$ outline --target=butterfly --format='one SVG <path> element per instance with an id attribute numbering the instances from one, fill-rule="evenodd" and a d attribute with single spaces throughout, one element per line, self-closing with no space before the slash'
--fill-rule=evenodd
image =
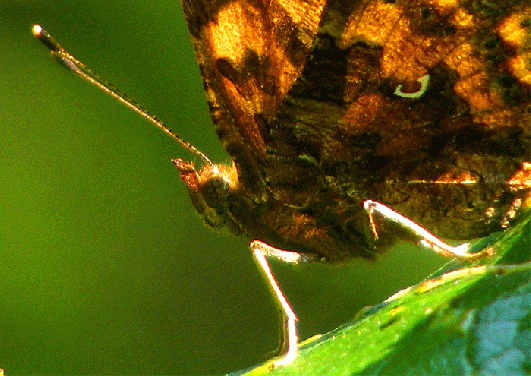
<path id="1" fill-rule="evenodd" d="M 314 259 L 340 262 L 352 257 L 373 258 L 395 239 L 398 225 L 420 239 L 420 243 L 449 256 L 474 257 L 440 242 L 416 223 L 440 237 L 471 240 L 505 228 L 531 193 L 531 53 L 529 48 L 531 9 L 522 1 L 389 1 L 367 0 L 356 1 L 322 0 L 296 1 L 211 1 L 183 0 L 182 4 L 202 76 L 209 107 L 217 134 L 234 162 L 232 166 L 207 165 L 197 172 L 192 163 L 174 159 L 200 216 L 213 228 L 227 227 L 233 233 L 257 239 L 250 244 L 260 264 L 267 270 L 262 254 L 290 261 Z M 288 364 L 296 355 L 294 320 L 288 327 L 288 352 L 276 365 Z M 276 295 L 289 318 L 295 318 L 279 289 Z M 277 289 L 272 276 L 269 282 Z"/>
<path id="2" fill-rule="evenodd" d="M 271 272 L 266 259 L 272 257 L 288 262 L 318 261 L 343 262 L 353 257 L 374 258 L 398 238 L 407 238 L 446 256 L 472 260 L 492 253 L 490 249 L 468 254 L 468 243 L 452 248 L 437 237 L 470 240 L 506 228 L 521 208 L 531 203 L 531 53 L 530 46 L 531 8 L 522 0 L 507 1 L 375 0 L 268 0 L 182 0 L 182 4 L 201 73 L 213 123 L 220 140 L 232 159 L 232 165 L 216 164 L 75 59 L 38 26 L 33 33 L 50 48 L 55 57 L 70 69 L 126 103 L 202 159 L 202 167 L 180 158 L 174 160 L 197 211 L 209 226 L 253 239 L 250 246 L 285 315 L 286 353 L 272 364 L 279 367 L 295 360 L 297 353 L 296 317 Z"/>

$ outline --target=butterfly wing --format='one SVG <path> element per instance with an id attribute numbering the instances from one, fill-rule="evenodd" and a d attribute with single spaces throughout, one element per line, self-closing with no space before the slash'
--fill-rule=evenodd
<path id="1" fill-rule="evenodd" d="M 259 199 L 265 196 L 266 185 L 262 165 L 265 160 L 269 130 L 267 125 L 275 116 L 281 102 L 302 70 L 313 45 L 325 0 L 297 1 L 237 0 L 183 0 L 183 7 L 202 75 L 211 115 L 218 135 L 236 165 L 240 181 L 245 191 Z"/>
<path id="2" fill-rule="evenodd" d="M 274 243 L 277 247 L 318 253 L 335 259 L 373 247 L 362 202 L 367 198 L 386 204 L 440 236 L 456 238 L 480 237 L 498 229 L 519 198 L 524 200 L 531 190 L 531 138 L 530 10 L 525 0 L 479 2 L 475 0 L 357 0 L 254 0 L 183 0 L 183 5 L 203 79 L 213 121 L 221 141 L 235 162 L 242 191 L 257 203 L 264 203 L 257 212 L 238 211 L 238 219 L 248 235 Z"/>
<path id="3" fill-rule="evenodd" d="M 497 229 L 516 199 L 526 197 L 531 189 L 531 62 L 530 38 L 531 11 L 525 0 L 484 2 L 416 0 L 392 1 L 365 0 L 361 1 L 328 1 L 323 13 L 314 48 L 300 76 L 286 95 L 269 129 L 266 177 L 272 193 L 281 201 L 319 218 L 319 222 L 346 234 L 364 226 L 348 223 L 353 218 L 358 218 L 362 200 L 368 198 L 382 202 L 441 236 L 466 239 L 485 235 Z"/>

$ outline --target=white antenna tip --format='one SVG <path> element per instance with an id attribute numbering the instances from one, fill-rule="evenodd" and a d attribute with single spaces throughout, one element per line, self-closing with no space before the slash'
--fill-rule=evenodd
<path id="1" fill-rule="evenodd" d="M 41 34 L 43 30 L 43 28 L 39 25 L 33 25 L 32 30 L 32 32 L 35 37 L 39 37 Z"/>

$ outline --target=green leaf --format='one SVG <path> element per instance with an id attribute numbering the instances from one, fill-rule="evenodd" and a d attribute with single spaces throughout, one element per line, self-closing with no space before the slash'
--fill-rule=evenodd
<path id="1" fill-rule="evenodd" d="M 333 331 L 319 337 L 315 337 L 301 344 L 299 356 L 291 365 L 271 370 L 271 361 L 253 369 L 239 372 L 240 375 L 368 375 L 431 375 L 500 374 L 523 375 L 531 373 L 531 215 L 528 211 L 516 225 L 505 231 L 482 240 L 472 248 L 471 253 L 491 245 L 496 252 L 493 256 L 468 265 L 454 260 L 423 282 L 401 291 L 377 306 L 358 314 L 356 319 Z"/>

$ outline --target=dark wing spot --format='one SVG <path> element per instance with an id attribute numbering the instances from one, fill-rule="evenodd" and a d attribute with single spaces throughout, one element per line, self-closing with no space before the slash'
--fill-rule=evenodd
<path id="1" fill-rule="evenodd" d="M 241 64 L 236 64 L 225 58 L 219 58 L 215 63 L 216 68 L 223 76 L 231 81 L 235 86 L 242 86 L 252 78 L 256 78 L 261 83 L 266 81 L 265 73 L 269 71 L 271 64 L 269 60 L 261 57 L 254 51 L 250 49 L 246 51 Z"/>
<path id="2" fill-rule="evenodd" d="M 494 19 L 502 16 L 506 14 L 513 6 L 522 0 L 476 0 L 471 2 L 464 2 L 463 6 L 474 13 L 478 17 L 489 19 Z"/>
<path id="3" fill-rule="evenodd" d="M 499 75 L 493 84 L 493 89 L 500 94 L 505 103 L 515 106 L 525 102 L 526 96 L 529 97 L 529 92 L 526 93 L 524 89 L 520 84 L 516 78 L 505 72 Z M 528 97 L 526 101 L 529 101 Z"/>
<path id="4" fill-rule="evenodd" d="M 215 63 L 216 68 L 220 73 L 223 76 L 229 80 L 236 85 L 243 85 L 244 79 L 242 76 L 241 71 L 237 70 L 234 65 L 228 60 L 223 58 L 219 58 Z"/>
<path id="5" fill-rule="evenodd" d="M 513 51 L 502 41 L 498 35 L 494 34 L 488 34 L 483 37 L 484 39 L 480 41 L 479 48 L 480 53 L 492 69 L 501 63 L 507 60 L 507 58 L 514 55 L 514 51 Z"/>
<path id="6" fill-rule="evenodd" d="M 337 47 L 333 38 L 327 35 L 320 35 L 317 43 L 301 75 L 292 88 L 290 94 L 294 97 L 299 97 L 319 100 L 322 101 L 330 101 L 341 104 L 343 103 L 347 72 L 346 73 L 347 66 L 348 50 L 341 50 Z"/>
<path id="7" fill-rule="evenodd" d="M 455 34 L 456 30 L 455 26 L 450 23 L 451 17 L 454 16 L 450 13 L 445 15 L 439 13 L 437 9 L 428 5 L 419 6 L 412 6 L 408 8 L 405 13 L 407 17 L 411 20 L 411 28 L 414 33 L 421 35 L 432 37 L 446 37 Z"/>

